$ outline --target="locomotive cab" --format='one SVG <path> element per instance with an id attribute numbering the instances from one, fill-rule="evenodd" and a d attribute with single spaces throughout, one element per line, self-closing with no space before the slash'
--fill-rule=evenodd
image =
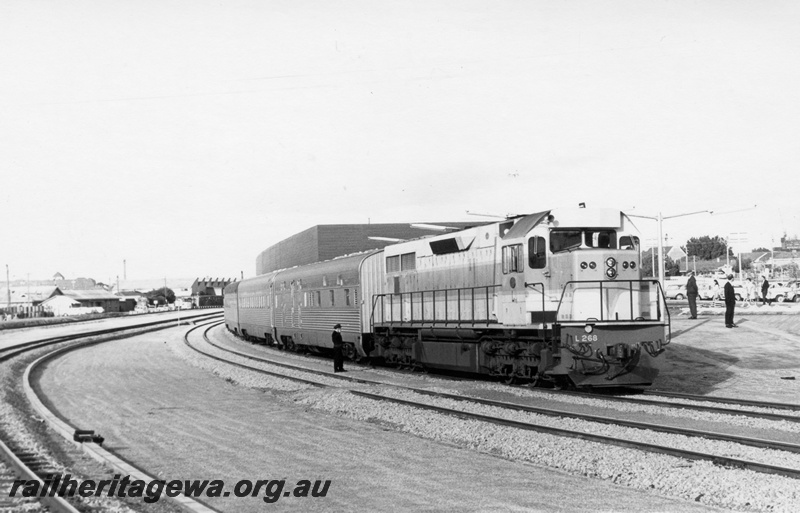
<path id="1" fill-rule="evenodd" d="M 580 210 L 558 210 L 526 216 L 508 230 L 500 243 L 501 261 L 498 271 L 498 320 L 504 327 L 515 327 L 518 334 L 533 329 L 545 334 L 544 343 L 531 342 L 527 353 L 537 356 L 525 365 L 492 362 L 496 372 L 545 377 L 559 376 L 568 377 L 572 384 L 580 386 L 643 385 L 651 384 L 658 372 L 653 360 L 668 342 L 664 329 L 669 323 L 666 305 L 657 281 L 640 280 L 639 240 L 632 222 L 618 210 Z M 539 363 L 534 370 L 533 361 Z"/>

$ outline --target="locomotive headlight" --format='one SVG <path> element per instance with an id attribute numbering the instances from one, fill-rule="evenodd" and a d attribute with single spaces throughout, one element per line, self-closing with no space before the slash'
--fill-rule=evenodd
<path id="1" fill-rule="evenodd" d="M 635 262 L 631 262 L 630 264 L 630 268 L 633 269 L 637 268 L 636 267 L 636 263 Z"/>
<path id="2" fill-rule="evenodd" d="M 605 262 L 607 266 L 607 267 L 611 268 L 615 266 L 616 266 L 616 260 L 612 257 L 608 257 Z"/>
<path id="3" fill-rule="evenodd" d="M 622 265 L 623 269 L 628 269 L 629 265 L 629 263 L 625 261 L 623 261 Z"/>
<path id="4" fill-rule="evenodd" d="M 591 269 L 595 269 L 596 267 L 596 266 L 595 262 L 590 262 L 589 264 L 589 268 Z"/>
<path id="5" fill-rule="evenodd" d="M 610 268 L 607 268 L 605 273 L 608 278 L 612 279 L 616 277 L 617 275 L 617 270 L 612 267 L 608 267 Z"/>
<path id="6" fill-rule="evenodd" d="M 587 334 L 589 334 L 593 332 L 593 326 L 591 325 L 585 325 L 584 330 Z"/>
<path id="7" fill-rule="evenodd" d="M 580 268 L 584 270 L 587 269 L 588 265 L 586 262 L 581 262 L 580 264 Z"/>

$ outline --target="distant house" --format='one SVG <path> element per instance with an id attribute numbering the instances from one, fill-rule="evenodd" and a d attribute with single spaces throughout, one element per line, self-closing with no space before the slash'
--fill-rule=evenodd
<path id="1" fill-rule="evenodd" d="M 82 307 L 101 307 L 106 312 L 120 312 L 121 308 L 120 296 L 111 293 L 104 290 L 96 289 L 92 290 L 69 290 L 63 291 L 63 294 L 79 302 Z"/>
<path id="2" fill-rule="evenodd" d="M 146 299 L 142 293 L 135 291 L 123 291 L 119 293 L 120 307 L 120 312 L 128 312 L 135 311 L 137 307 L 140 303 L 144 303 L 146 306 Z"/>
<path id="3" fill-rule="evenodd" d="M 52 313 L 56 317 L 66 316 L 77 310 L 81 306 L 80 302 L 73 299 L 68 296 L 62 295 L 58 295 L 50 298 L 44 301 L 41 305 L 45 310 Z"/>

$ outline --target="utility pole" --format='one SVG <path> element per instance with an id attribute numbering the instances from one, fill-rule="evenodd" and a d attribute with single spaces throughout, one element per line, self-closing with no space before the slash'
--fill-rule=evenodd
<path id="1" fill-rule="evenodd" d="M 6 265 L 7 285 L 7 307 L 10 308 L 11 304 L 11 292 L 10 287 L 9 268 L 7 263 Z"/>

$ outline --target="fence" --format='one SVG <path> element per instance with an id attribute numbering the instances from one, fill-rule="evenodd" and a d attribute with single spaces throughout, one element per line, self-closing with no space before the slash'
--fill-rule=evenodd
<path id="1" fill-rule="evenodd" d="M 15 305 L 17 306 L 4 307 L 0 308 L 0 320 L 5 320 L 29 318 L 42 317 L 52 317 L 53 313 L 45 309 L 41 306 L 31 306 Z"/>

